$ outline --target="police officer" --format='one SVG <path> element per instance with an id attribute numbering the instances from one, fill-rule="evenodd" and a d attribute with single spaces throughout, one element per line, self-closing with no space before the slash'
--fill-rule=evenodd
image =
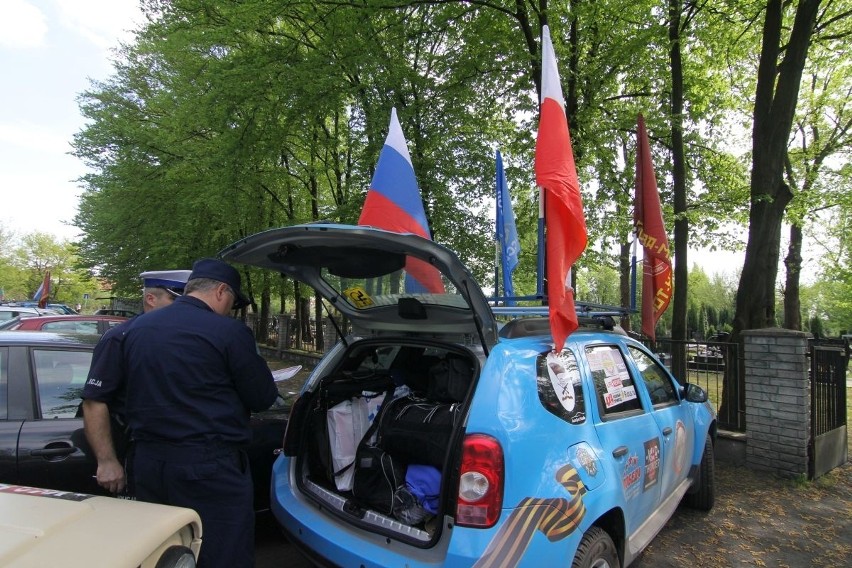
<path id="1" fill-rule="evenodd" d="M 116 326 L 105 332 L 94 350 L 90 369 L 82 395 L 83 401 L 82 405 L 85 434 L 98 462 L 96 477 L 98 484 L 114 494 L 121 494 L 125 489 L 127 478 L 123 462 L 123 454 L 126 448 L 126 421 L 124 415 L 125 385 L 121 377 L 121 340 L 132 319 Z M 143 282 L 142 306 L 145 313 L 170 305 L 183 291 L 191 270 L 145 271 L 139 275 Z"/>
<path id="2" fill-rule="evenodd" d="M 127 415 L 134 442 L 133 469 L 135 494 L 139 500 L 194 508 L 201 516 L 204 532 L 199 567 L 252 567 L 254 563 L 254 521 L 252 480 L 246 451 L 251 439 L 250 412 L 270 408 L 278 395 L 270 370 L 259 353 L 249 327 L 229 316 L 231 310 L 247 305 L 237 270 L 216 258 L 196 261 L 183 295 L 170 306 L 136 318 L 125 333 L 123 366 L 127 379 Z"/>

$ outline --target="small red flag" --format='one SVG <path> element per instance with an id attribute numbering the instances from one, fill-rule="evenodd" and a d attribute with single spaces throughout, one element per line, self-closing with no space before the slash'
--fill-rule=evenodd
<path id="1" fill-rule="evenodd" d="M 636 173 L 634 213 L 634 226 L 637 238 L 643 246 L 644 254 L 643 269 L 642 312 L 642 332 L 655 341 L 655 325 L 669 305 L 672 294 L 672 270 L 666 232 L 662 217 L 660 200 L 644 120 L 641 113 L 638 118 Z"/>
<path id="2" fill-rule="evenodd" d="M 556 352 L 561 350 L 567 337 L 578 327 L 573 290 L 570 285 L 570 270 L 587 245 L 587 234 L 582 201 L 565 110 L 565 104 L 548 26 L 542 28 L 542 65 L 540 121 L 536 144 L 535 169 L 537 184 L 544 189 L 546 238 L 545 253 L 550 324 Z"/>

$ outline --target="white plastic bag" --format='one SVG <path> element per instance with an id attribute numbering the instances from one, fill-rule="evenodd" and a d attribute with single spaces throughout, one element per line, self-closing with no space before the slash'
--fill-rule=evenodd
<path id="1" fill-rule="evenodd" d="M 368 430 L 380 407 L 385 395 L 365 392 L 362 396 L 357 397 L 341 402 L 327 411 L 327 421 L 329 436 L 329 441 L 332 457 L 332 465 L 335 472 L 339 472 L 335 477 L 335 485 L 339 491 L 349 491 L 352 487 L 354 468 L 354 463 L 357 447 Z"/>

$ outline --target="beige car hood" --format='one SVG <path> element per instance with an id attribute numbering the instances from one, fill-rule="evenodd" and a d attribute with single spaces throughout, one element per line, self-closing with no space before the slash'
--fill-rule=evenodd
<path id="1" fill-rule="evenodd" d="M 190 509 L 105 497 L 0 484 L 0 567 L 87 566 L 135 567 L 140 565 L 164 544 L 182 544 L 193 549 L 196 555 L 200 546 L 201 524 L 198 514 Z M 183 542 L 177 536 L 184 528 L 184 540 L 189 533 L 191 543 Z"/>

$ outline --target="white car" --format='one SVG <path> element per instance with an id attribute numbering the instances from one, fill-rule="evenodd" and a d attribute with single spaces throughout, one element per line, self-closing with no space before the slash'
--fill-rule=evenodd
<path id="1" fill-rule="evenodd" d="M 0 305 L 0 322 L 18 317 L 31 317 L 45 315 L 54 315 L 58 313 L 56 310 L 25 306 L 9 305 Z"/>
<path id="2" fill-rule="evenodd" d="M 60 565 L 66 568 L 104 566 L 115 568 L 190 568 L 195 566 L 201 543 L 201 521 L 199 515 L 191 509 L 76 493 L 4 484 L 0 484 L 0 566 L 7 568 L 40 568 Z"/>

